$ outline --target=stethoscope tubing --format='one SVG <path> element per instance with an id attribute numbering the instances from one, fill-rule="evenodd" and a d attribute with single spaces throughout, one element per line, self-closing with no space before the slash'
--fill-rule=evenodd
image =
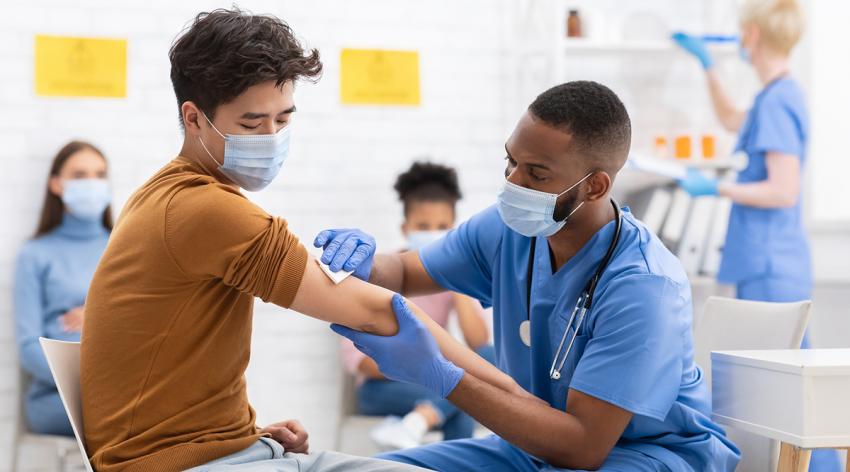
<path id="1" fill-rule="evenodd" d="M 612 197 L 611 201 L 615 212 L 615 233 L 603 258 L 593 276 L 588 282 L 578 299 L 569 319 L 557 349 L 554 353 L 549 373 L 550 379 L 558 381 L 561 377 L 561 372 L 572 349 L 587 313 L 591 307 L 596 287 L 614 252 L 619 241 L 622 223 L 621 212 L 617 203 Z M 527 321 L 530 321 L 530 304 L 531 278 L 533 273 L 534 253 L 534 244 L 532 244 L 529 260 L 527 290 L 527 298 L 528 302 L 527 311 Z M 571 338 L 567 341 L 569 331 L 575 321 L 578 316 L 576 327 Z M 566 350 L 563 349 L 566 343 Z"/>

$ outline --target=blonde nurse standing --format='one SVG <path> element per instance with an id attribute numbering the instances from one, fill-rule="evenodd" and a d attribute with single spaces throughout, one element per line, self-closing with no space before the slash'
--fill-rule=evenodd
<path id="1" fill-rule="evenodd" d="M 802 10 L 796 0 L 745 0 L 740 13 L 741 39 L 740 47 L 741 57 L 753 66 L 763 86 L 749 111 L 738 110 L 726 94 L 714 69 L 714 62 L 701 39 L 682 33 L 673 34 L 673 40 L 699 60 L 705 70 L 710 94 L 717 117 L 724 127 L 739 134 L 736 150 L 748 154 L 748 164 L 738 175 L 735 183 L 723 183 L 692 170 L 678 184 L 692 196 L 720 195 L 733 201 L 718 279 L 722 282 L 735 285 L 738 298 L 757 301 L 790 302 L 810 299 L 813 282 L 808 238 L 803 224 L 802 207 L 802 170 L 805 163 L 809 130 L 809 119 L 803 91 L 789 73 L 790 54 L 802 35 L 804 20 Z M 841 470 L 836 451 L 823 450 L 813 453 L 811 470 L 817 472 Z M 807 336 L 801 347 L 809 347 Z"/>

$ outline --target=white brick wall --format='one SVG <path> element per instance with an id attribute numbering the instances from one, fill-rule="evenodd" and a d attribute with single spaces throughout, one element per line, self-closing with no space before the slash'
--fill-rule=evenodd
<path id="1" fill-rule="evenodd" d="M 299 110 L 294 126 L 293 153 L 280 177 L 269 189 L 251 197 L 269 211 L 289 219 L 292 229 L 308 243 L 319 230 L 329 226 L 359 226 L 375 235 L 384 249 L 399 245 L 400 208 L 391 189 L 393 178 L 415 158 L 426 155 L 458 167 L 466 197 L 459 206 L 462 218 L 491 203 L 503 166 L 503 142 L 525 104 L 550 81 L 545 57 L 530 58 L 519 71 L 512 60 L 522 58 L 527 43 L 515 41 L 518 33 L 534 37 L 536 25 L 524 32 L 517 24 L 535 24 L 522 5 L 543 0 L 348 0 L 244 0 L 238 4 L 257 13 L 275 13 L 290 22 L 297 34 L 322 51 L 326 72 L 319 85 L 300 84 L 295 95 Z M 18 248 L 34 228 L 50 158 L 63 143 L 75 137 L 90 140 L 102 147 L 110 159 L 116 207 L 120 207 L 136 187 L 177 152 L 181 141 L 168 74 L 167 48 L 178 32 L 197 12 L 227 5 L 231 2 L 144 0 L 11 0 L 4 3 L 0 29 L 0 211 L 7 223 L 0 226 L 0 472 L 8 469 L 17 404 L 17 363 L 14 350 L 11 317 L 11 266 Z M 249 394 L 262 423 L 293 417 L 301 419 L 310 430 L 315 448 L 332 448 L 338 411 L 339 371 L 335 340 L 325 324 L 259 302 L 256 309 L 252 362 L 248 374 Z M 128 97 L 124 100 L 44 99 L 33 95 L 32 45 L 34 33 L 125 37 L 129 39 Z M 422 80 L 421 108 L 342 107 L 338 98 L 338 58 L 341 47 L 368 47 L 420 50 Z M 589 61 L 576 70 L 581 78 L 596 77 L 622 92 L 634 118 L 644 117 L 636 124 L 635 144 L 643 143 L 665 123 L 657 119 L 658 110 L 628 90 L 632 76 L 608 64 Z M 691 95 L 702 83 L 693 64 L 678 60 L 667 77 L 647 93 L 669 104 Z M 704 117 L 708 100 L 701 94 L 681 116 Z M 655 0 L 641 4 L 658 11 L 683 12 L 667 8 L 678 3 L 671 0 Z M 639 63 L 642 76 L 664 75 L 668 68 Z M 846 289 L 820 291 L 822 298 L 837 299 Z M 726 23 L 720 13 L 705 20 L 709 25 Z M 827 340 L 829 345 L 847 344 L 836 336 Z M 679 79 L 696 83 L 674 87 Z M 545 14 L 541 24 L 552 24 Z"/>
<path id="2" fill-rule="evenodd" d="M 287 217 L 294 231 L 309 243 L 318 231 L 328 226 L 357 225 L 373 233 L 384 248 L 399 244 L 400 209 L 391 188 L 395 175 L 417 157 L 426 155 L 458 167 L 466 195 L 459 212 L 463 218 L 492 201 L 501 170 L 502 144 L 514 117 L 506 120 L 503 102 L 504 82 L 502 23 L 506 0 L 366 1 L 323 0 L 316 2 L 278 1 L 241 1 L 239 6 L 258 13 L 273 13 L 289 21 L 298 35 L 323 53 L 325 75 L 318 85 L 300 84 L 295 95 L 299 111 L 294 125 L 293 152 L 279 179 L 267 190 L 251 197 L 272 213 Z M 120 207 L 134 189 L 178 151 L 181 138 L 176 120 L 177 112 L 168 76 L 167 50 L 173 38 L 196 13 L 231 2 L 140 0 L 114 2 L 103 0 L 74 1 L 42 0 L 5 3 L 0 23 L 0 159 L 6 166 L 0 174 L 0 211 L 8 221 L 0 229 L 0 472 L 9 467 L 13 421 L 17 411 L 17 362 L 14 349 L 11 316 L 11 278 L 16 251 L 34 228 L 50 159 L 63 143 L 74 138 L 88 139 L 102 147 L 110 160 L 116 205 Z M 252 362 L 248 373 L 250 396 L 262 423 L 293 417 L 301 419 L 310 430 L 314 448 L 332 448 L 338 408 L 338 370 L 335 338 L 325 324 L 259 302 L 256 309 Z M 48 99 L 33 96 L 33 34 L 59 34 L 129 38 L 128 95 L 126 100 Z M 342 107 L 338 98 L 339 49 L 343 47 L 414 49 L 421 51 L 422 106 L 418 108 Z"/>

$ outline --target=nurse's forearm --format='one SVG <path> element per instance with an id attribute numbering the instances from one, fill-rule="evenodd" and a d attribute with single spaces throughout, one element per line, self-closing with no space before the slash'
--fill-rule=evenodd
<path id="1" fill-rule="evenodd" d="M 403 264 L 399 254 L 375 254 L 372 270 L 369 279 L 370 283 L 383 287 L 391 291 L 405 295 L 402 291 L 404 272 Z"/>
<path id="2" fill-rule="evenodd" d="M 426 295 L 441 292 L 445 290 L 435 283 L 425 269 L 417 252 L 408 251 L 403 253 L 389 254 L 376 254 L 370 276 L 369 282 L 405 296 L 411 296 Z"/>
<path id="3" fill-rule="evenodd" d="M 767 152 L 765 156 L 765 164 L 767 171 L 767 179 L 758 182 L 746 183 L 723 183 L 718 186 L 719 195 L 727 197 L 736 203 L 743 205 L 760 208 L 788 208 L 797 204 L 800 191 L 800 160 L 797 156 L 775 152 Z"/>
<path id="4" fill-rule="evenodd" d="M 794 206 L 797 200 L 796 195 L 790 195 L 784 190 L 771 185 L 765 181 L 760 182 L 740 184 L 734 183 L 723 183 L 718 186 L 718 194 L 728 198 L 736 203 L 752 207 L 768 209 L 777 208 L 786 208 Z"/>
<path id="5" fill-rule="evenodd" d="M 745 118 L 745 113 L 736 108 L 735 104 L 727 95 L 721 84 L 716 72 L 712 69 L 708 69 L 706 72 L 708 87 L 712 102 L 716 115 L 723 126 L 728 130 L 732 132 L 737 132 L 742 125 Z"/>
<path id="6" fill-rule="evenodd" d="M 483 425 L 510 443 L 556 467 L 583 470 L 596 470 L 601 466 L 618 440 L 631 418 L 631 414 L 598 400 L 575 391 L 570 391 L 570 396 L 576 398 L 575 402 L 585 402 L 579 409 L 587 413 L 584 422 L 576 416 L 554 408 L 543 402 L 503 392 L 467 373 L 448 397 L 448 399 Z"/>

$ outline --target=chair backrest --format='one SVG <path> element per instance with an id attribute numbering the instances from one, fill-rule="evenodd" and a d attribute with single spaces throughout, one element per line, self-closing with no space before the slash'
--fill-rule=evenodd
<path id="1" fill-rule="evenodd" d="M 702 369 L 707 386 L 712 389 L 711 351 L 728 350 L 778 349 L 790 349 L 799 348 L 810 316 L 811 301 L 788 303 L 775 303 L 748 301 L 719 297 L 710 297 L 706 302 L 702 316 L 695 324 L 695 361 Z M 737 469 L 741 472 L 776 470 L 778 447 L 774 442 L 749 433 L 729 428 L 726 435 L 741 449 L 742 457 Z"/>
<path id="2" fill-rule="evenodd" d="M 41 337 L 40 342 L 65 409 L 70 421 L 87 470 L 89 472 L 93 472 L 84 443 L 80 380 L 80 342 L 69 342 L 49 339 Z"/>
<path id="3" fill-rule="evenodd" d="M 713 296 L 708 298 L 701 318 L 695 323 L 695 361 L 702 369 L 707 385 L 711 386 L 711 351 L 732 350 L 793 349 L 799 348 L 810 316 L 811 308 L 811 300 L 791 303 L 779 303 L 748 301 Z"/>

